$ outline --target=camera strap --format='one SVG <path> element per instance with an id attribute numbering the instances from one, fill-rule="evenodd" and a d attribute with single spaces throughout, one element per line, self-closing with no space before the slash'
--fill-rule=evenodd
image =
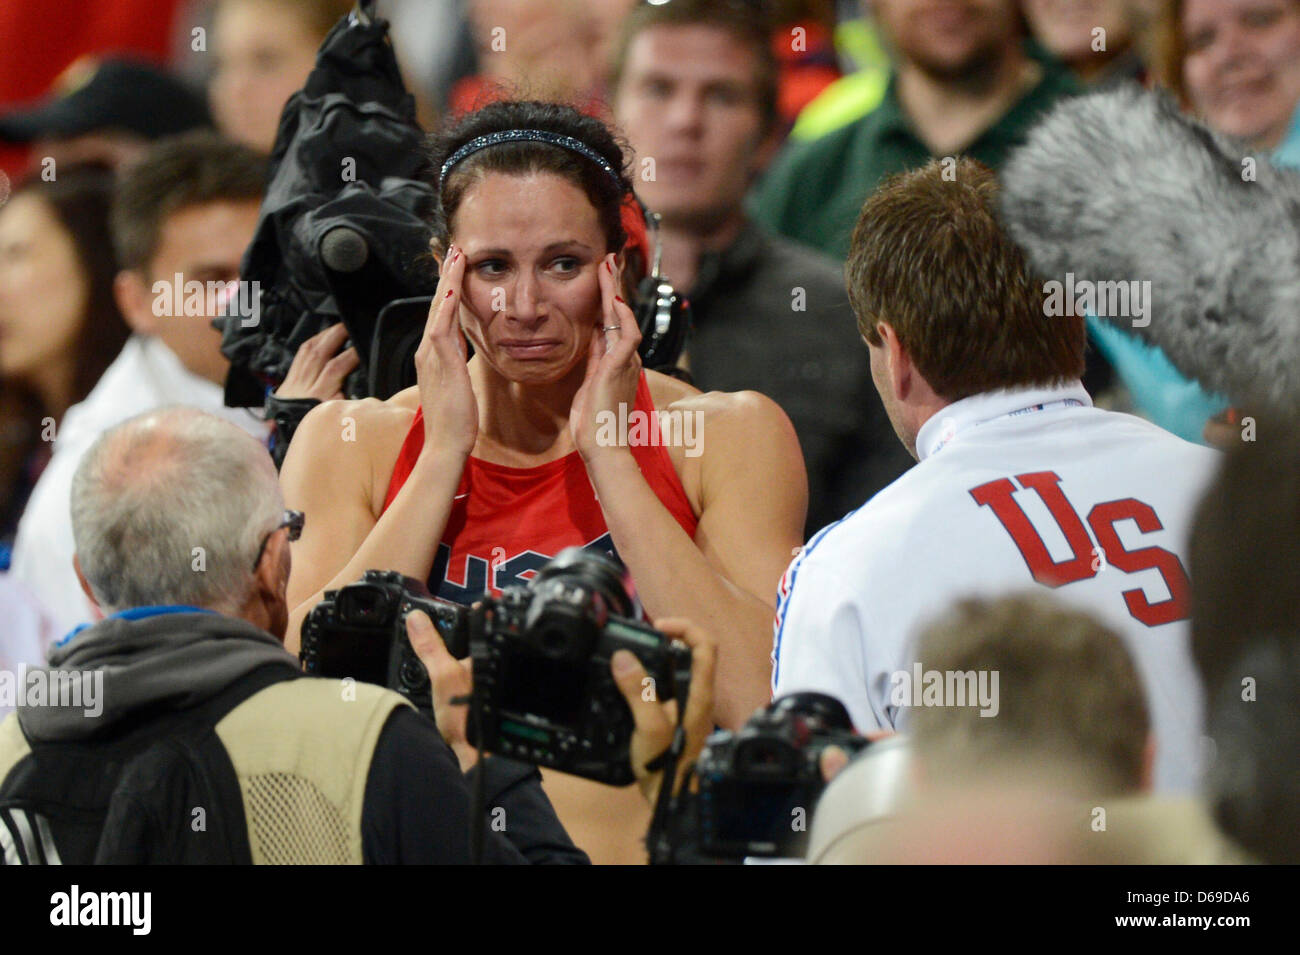
<path id="1" fill-rule="evenodd" d="M 647 839 L 651 865 L 670 865 L 675 863 L 675 849 L 671 835 L 671 823 L 677 812 L 679 799 L 675 792 L 677 767 L 686 744 L 686 734 L 684 726 L 685 705 L 682 704 L 671 743 L 661 754 L 648 762 L 645 768 L 652 772 L 663 771 L 664 777 L 661 783 Z M 682 788 L 687 788 L 685 779 Z"/>

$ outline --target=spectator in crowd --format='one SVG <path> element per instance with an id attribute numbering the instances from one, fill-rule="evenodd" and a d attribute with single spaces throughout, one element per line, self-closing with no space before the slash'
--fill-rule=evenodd
<path id="1" fill-rule="evenodd" d="M 225 417 L 264 440 L 268 427 L 248 410 L 224 408 L 223 389 L 228 363 L 220 351 L 220 333 L 211 326 L 238 280 L 240 260 L 256 225 L 265 178 L 265 161 L 247 147 L 225 141 L 211 132 L 199 132 L 160 142 L 120 180 L 112 212 L 112 240 L 120 268 L 113 285 L 116 301 L 134 333 L 83 401 L 71 409 L 61 427 L 53 458 L 33 493 L 20 522 L 12 571 L 40 597 L 63 632 L 93 617 L 94 610 L 81 593 L 71 566 L 73 547 L 68 502 L 72 476 L 83 453 L 101 432 L 137 413 L 170 404 L 185 404 Z M 350 348 L 329 370 L 339 381 L 357 362 Z M 326 383 L 320 392 L 284 395 L 329 398 L 338 390 Z M 338 325 L 329 344 L 336 350 L 342 343 Z M 291 368 L 289 387 L 302 384 Z M 248 302 L 248 289 L 233 293 Z"/>
<path id="2" fill-rule="evenodd" d="M 1167 0 L 1157 27 L 1158 79 L 1170 88 L 1180 100 L 1216 130 L 1244 141 L 1253 149 L 1273 153 L 1275 162 L 1300 167 L 1300 0 Z"/>
<path id="3" fill-rule="evenodd" d="M 1145 72 L 1135 44 L 1137 14 L 1131 0 L 1023 0 L 1024 12 L 1034 38 L 1049 52 L 1064 62 L 1083 83 L 1093 88 L 1104 88 L 1126 80 L 1142 81 Z"/>
<path id="4" fill-rule="evenodd" d="M 7 861 L 134 862 L 196 861 L 213 858 L 264 863 L 469 863 L 473 782 L 483 772 L 489 813 L 506 812 L 504 833 L 481 818 L 485 861 L 580 863 L 587 857 L 570 842 L 540 789 L 536 767 L 480 757 L 465 739 L 465 706 L 451 701 L 472 689 L 468 667 L 452 659 L 423 613 L 407 620 L 411 640 L 432 676 L 437 727 L 394 692 L 362 683 L 304 677 L 284 647 L 292 540 L 302 516 L 286 512 L 275 470 L 263 447 L 232 424 L 193 409 L 170 408 L 135 417 L 100 436 L 83 457 L 73 480 L 72 507 L 78 577 L 87 595 L 110 615 L 52 653 L 52 670 L 101 684 L 99 713 L 91 719 L 66 699 L 25 700 L 0 728 L 0 829 Z M 643 670 L 634 664 L 614 671 L 636 718 L 634 767 L 645 798 L 653 798 L 661 782 L 645 763 L 666 748 L 674 727 L 660 704 L 641 699 Z M 665 621 L 664 628 L 693 646 L 693 681 L 685 718 L 688 760 L 693 759 L 709 729 L 713 642 L 684 621 Z M 86 821 L 42 813 L 47 800 L 65 806 L 68 794 L 50 791 L 50 780 L 73 770 L 77 779 L 110 782 L 78 789 L 82 805 L 96 792 L 113 794 L 101 832 L 86 832 Z M 167 818 L 166 795 L 189 794 L 195 767 L 201 767 L 206 825 L 200 830 Z M 220 758 L 198 745 L 184 761 L 150 758 L 174 739 L 192 739 L 195 725 L 212 728 Z M 30 779 L 12 771 L 31 755 L 42 765 L 46 782 L 32 789 Z M 202 541 L 206 565 L 197 573 L 192 558 L 195 541 Z M 137 790 L 134 773 L 147 773 L 146 785 Z M 213 846 L 213 832 L 230 842 Z"/>
<path id="5" fill-rule="evenodd" d="M 1300 422 L 1261 420 L 1256 443 L 1237 442 L 1198 508 L 1190 552 L 1191 569 L 1195 585 L 1192 592 L 1192 651 L 1207 692 L 1207 724 L 1216 754 L 1207 771 L 1207 794 L 1222 828 L 1267 863 L 1300 863 L 1300 615 L 1300 602 L 1294 598 L 1295 567 L 1300 566 Z"/>
<path id="6" fill-rule="evenodd" d="M 917 641 L 916 658 L 925 672 L 944 674 L 945 686 L 955 686 L 950 674 L 972 674 L 994 688 L 991 703 L 962 683 L 965 702 L 944 698 L 945 706 L 909 706 L 906 727 L 920 775 L 933 780 L 990 779 L 1021 764 L 1036 764 L 1055 777 L 1062 791 L 1088 797 L 1130 795 L 1151 789 L 1153 756 L 1149 716 L 1140 677 L 1122 639 L 1088 614 L 1062 606 L 1043 593 L 1027 592 L 994 600 L 974 598 L 960 601 L 922 631 Z"/>
<path id="7" fill-rule="evenodd" d="M 1247 147 L 1269 154 L 1275 164 L 1300 169 L 1300 0 L 1164 0 L 1151 32 L 1153 79 L 1170 89 L 1184 106 L 1220 132 L 1241 139 Z M 1089 317 L 1089 335 L 1131 393 L 1138 410 L 1163 427 L 1190 440 L 1234 439 L 1238 429 L 1229 419 L 1227 398 L 1209 393 L 1174 369 L 1163 353 L 1126 332 Z"/>
<path id="8" fill-rule="evenodd" d="M 139 158 L 153 140 L 209 125 L 209 118 L 202 96 L 157 66 L 120 58 L 83 57 L 67 68 L 55 83 L 51 96 L 37 104 L 12 109 L 0 115 L 0 140 L 31 144 L 30 166 L 44 175 L 57 174 L 60 166 L 77 162 L 98 162 L 115 168 Z"/>
<path id="9" fill-rule="evenodd" d="M 113 177 L 99 166 L 65 166 L 51 182 L 34 174 L 20 184 L 0 209 L 0 500 L 0 569 L 8 568 L 10 550 L 25 503 L 47 462 L 67 409 L 84 399 L 126 341 L 129 332 L 112 294 L 116 267 L 108 229 Z"/>
<path id="10" fill-rule="evenodd" d="M 636 154 L 638 195 L 659 216 L 665 275 L 691 302 L 692 328 L 682 361 L 698 388 L 723 391 L 760 390 L 785 409 L 796 429 L 809 475 L 808 534 L 838 519 L 902 473 L 911 462 L 892 435 L 884 410 L 869 383 L 866 359 L 855 330 L 839 267 L 833 260 L 768 232 L 747 217 L 742 204 L 748 187 L 778 146 L 776 67 L 764 22 L 736 0 L 678 0 L 662 6 L 641 5 L 628 19 L 612 65 L 613 113 Z"/>
<path id="11" fill-rule="evenodd" d="M 625 0 L 609 0 L 597 16 L 584 0 L 468 0 L 468 13 L 480 72 L 460 80 L 451 90 L 447 110 L 449 118 L 459 117 L 501 99 L 543 99 L 570 104 L 590 115 L 600 115 L 605 111 L 599 95 L 602 60 L 598 58 L 608 43 L 606 31 L 626 6 Z"/>
<path id="12" fill-rule="evenodd" d="M 940 161 L 892 178 L 869 197 L 860 214 L 846 271 L 849 294 L 869 351 L 872 376 L 899 437 L 920 463 L 849 517 L 814 537 L 785 573 L 777 615 L 774 693 L 819 690 L 843 699 L 860 731 L 894 727 L 904 711 L 891 694 L 890 677 L 918 660 L 912 639 L 934 607 L 962 595 L 992 597 L 1035 582 L 1053 588 L 1063 601 L 1088 610 L 1123 637 L 1143 678 L 1156 738 L 1156 785 L 1191 793 L 1200 777 L 1201 690 L 1187 648 L 1188 582 L 1182 555 L 1195 501 L 1210 476 L 1216 454 L 1182 441 L 1139 419 L 1095 409 L 1082 385 L 1084 326 L 1082 317 L 1044 318 L 1044 289 L 996 218 L 997 183 L 989 169 L 965 157 L 948 174 Z"/>
<path id="13" fill-rule="evenodd" d="M 271 152 L 284 105 L 292 94 L 301 89 L 314 64 L 318 48 L 335 24 L 355 6 L 353 0 L 219 0 L 213 21 L 212 48 L 216 65 L 208 86 L 212 112 L 219 129 L 229 138 L 264 153 Z"/>
<path id="14" fill-rule="evenodd" d="M 894 55 L 894 70 L 882 103 L 860 120 L 813 141 L 792 144 L 765 177 L 755 200 L 757 219 L 775 231 L 843 259 L 863 200 L 886 175 L 924 165 L 929 159 L 965 153 L 995 169 L 1038 116 L 1058 97 L 1077 91 L 1075 79 L 1056 60 L 1036 58 L 1026 45 L 1016 0 L 977 0 L 959 5 L 936 5 L 920 0 L 878 0 L 873 4 L 876 20 Z"/>
<path id="15" fill-rule="evenodd" d="M 810 860 L 823 863 L 870 862 L 1009 862 L 1052 861 L 1192 864 L 1246 861 L 1244 853 L 1218 830 L 1199 797 L 1168 798 L 1150 796 L 1153 749 L 1141 678 L 1120 637 L 1087 613 L 1069 609 L 1044 595 L 1027 592 L 993 600 L 963 599 L 923 630 L 917 642 L 917 662 L 966 699 L 945 697 L 912 708 L 906 726 L 911 782 L 897 788 L 891 804 L 873 806 L 868 795 L 881 789 L 880 768 L 870 760 L 857 760 L 841 773 L 819 803 L 813 826 Z M 1027 811 L 1032 839 L 1015 827 L 1008 806 Z M 986 708 L 976 687 L 993 687 Z M 990 828 L 978 821 L 990 809 Z"/>

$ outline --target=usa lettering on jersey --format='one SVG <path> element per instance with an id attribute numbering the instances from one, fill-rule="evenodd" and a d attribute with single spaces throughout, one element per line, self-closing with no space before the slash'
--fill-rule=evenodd
<path id="1" fill-rule="evenodd" d="M 994 480 L 970 489 L 969 494 L 980 505 L 989 508 L 1012 539 L 1036 581 L 1053 589 L 1095 577 L 1107 564 L 1128 575 L 1152 568 L 1160 573 L 1171 597 L 1153 602 L 1140 587 L 1122 592 L 1130 616 L 1150 628 L 1189 618 L 1190 580 L 1177 554 L 1154 545 L 1134 550 L 1124 548 L 1115 526 L 1121 521 L 1132 520 L 1143 535 L 1163 530 L 1163 525 L 1152 506 L 1130 497 L 1095 504 L 1083 520 L 1059 486 L 1061 479 L 1054 471 L 1040 471 Z M 1021 489 L 1034 492 L 1044 504 L 1072 551 L 1069 559 L 1053 561 L 1041 536 L 1013 496 Z"/>

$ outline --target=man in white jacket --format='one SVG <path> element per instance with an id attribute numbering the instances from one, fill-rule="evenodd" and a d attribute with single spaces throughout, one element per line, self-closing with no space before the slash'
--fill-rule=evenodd
<path id="1" fill-rule="evenodd" d="M 139 413 L 169 405 L 185 405 L 226 418 L 264 442 L 269 430 L 258 412 L 224 407 L 222 391 L 229 364 L 220 351 L 221 334 L 211 325 L 234 293 L 246 310 L 255 297 L 238 285 L 240 260 L 255 231 L 266 175 L 265 160 L 251 150 L 208 133 L 195 133 L 160 141 L 119 181 L 111 222 L 120 271 L 114 289 L 118 304 L 134 333 L 86 399 L 68 411 L 56 437 L 54 453 L 31 496 L 18 528 L 11 573 L 36 594 L 61 634 L 100 616 L 83 594 L 74 572 L 70 506 L 71 479 L 83 454 L 102 432 Z M 357 362 L 350 348 L 328 366 L 332 381 L 339 382 Z M 317 390 L 296 392 L 293 397 L 331 398 L 339 386 L 326 384 Z M 343 325 L 330 330 L 331 354 L 342 342 Z"/>
<path id="2" fill-rule="evenodd" d="M 987 168 L 965 159 L 933 163 L 886 182 L 865 202 L 845 271 L 860 330 L 869 347 L 873 379 L 900 440 L 920 463 L 860 508 L 814 537 L 791 564 L 779 587 L 773 678 L 775 694 L 815 689 L 841 698 L 860 731 L 904 727 L 909 706 L 983 705 L 987 718 L 998 719 L 997 700 L 948 699 L 946 675 L 928 673 L 913 644 L 921 628 L 961 596 L 993 597 L 1038 583 L 1062 601 L 1090 612 L 1122 637 L 1143 681 L 1156 740 L 1156 788 L 1191 792 L 1201 767 L 1202 693 L 1189 650 L 1189 586 L 1186 551 L 1193 511 L 1218 456 L 1136 418 L 1095 409 L 1079 380 L 1084 366 L 1084 319 L 1044 314 L 1044 286 L 1028 272 L 1023 255 L 1002 230 L 995 215 L 996 182 Z"/>

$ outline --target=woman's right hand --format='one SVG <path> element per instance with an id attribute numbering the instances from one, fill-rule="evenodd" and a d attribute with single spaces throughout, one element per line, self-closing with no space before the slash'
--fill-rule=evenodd
<path id="1" fill-rule="evenodd" d="M 448 248 L 422 339 L 414 357 L 425 432 L 425 447 L 469 455 L 476 441 L 478 425 L 478 409 L 467 367 L 467 354 L 458 319 L 466 261 L 463 251 L 453 245 Z"/>

